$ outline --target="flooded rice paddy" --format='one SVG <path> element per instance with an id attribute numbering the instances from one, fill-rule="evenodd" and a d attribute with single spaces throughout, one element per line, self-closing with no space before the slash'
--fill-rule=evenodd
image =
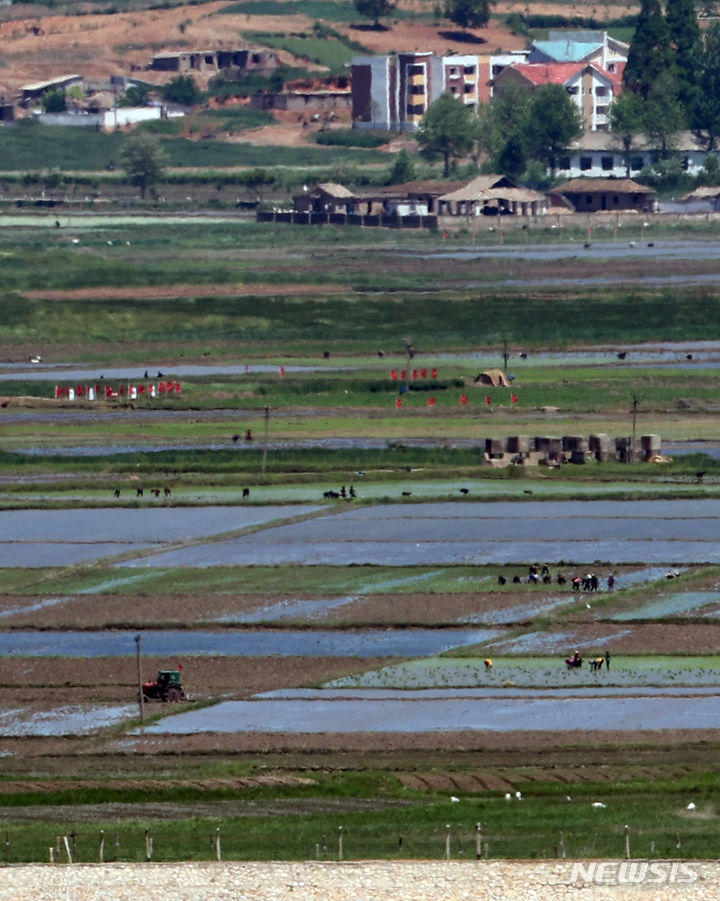
<path id="1" fill-rule="evenodd" d="M 131 718 L 137 714 L 137 705 L 133 704 L 112 706 L 103 705 L 95 707 L 91 706 L 68 705 L 55 708 L 51 710 L 32 711 L 27 708 L 17 708 L 0 710 L 0 736 L 5 737 L 53 736 L 70 735 L 87 735 L 101 728 L 115 725 Z"/>
<path id="2" fill-rule="evenodd" d="M 598 501 L 519 502 L 502 504 L 482 503 L 426 503 L 354 508 L 336 515 L 271 527 L 233 539 L 152 554 L 123 564 L 129 566 L 312 565 L 373 564 L 377 565 L 508 564 L 539 560 L 557 564 L 561 560 L 584 564 L 611 560 L 614 564 L 692 562 L 720 562 L 720 522 L 716 502 L 710 500 Z"/>
<path id="3" fill-rule="evenodd" d="M 650 697 L 537 698 L 420 698 L 356 700 L 270 700 L 226 701 L 214 707 L 180 713 L 145 728 L 147 734 L 191 734 L 200 732 L 345 733 L 370 732 L 422 732 L 475 730 L 496 732 L 545 730 L 564 731 L 586 730 L 619 731 L 678 729 L 720 729 L 720 697 Z"/>
<path id="4" fill-rule="evenodd" d="M 332 657 L 419 657 L 439 654 L 457 647 L 481 644 L 502 634 L 498 629 L 372 629 L 352 631 L 334 630 L 257 630 L 249 631 L 229 630 L 218 632 L 191 630 L 141 631 L 143 654 L 173 660 L 181 656 L 206 656 L 210 655 L 256 657 L 279 656 Z M 135 653 L 134 633 L 108 630 L 101 632 L 24 632 L 0 633 L 0 656 L 63 657 L 95 657 L 131 655 Z"/>

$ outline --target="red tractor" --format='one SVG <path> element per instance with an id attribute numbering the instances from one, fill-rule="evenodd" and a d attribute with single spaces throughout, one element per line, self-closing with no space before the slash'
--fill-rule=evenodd
<path id="1" fill-rule="evenodd" d="M 144 682 L 142 686 L 143 700 L 148 701 L 177 702 L 186 700 L 186 694 L 181 683 L 180 671 L 167 671 L 158 671 L 156 681 Z"/>

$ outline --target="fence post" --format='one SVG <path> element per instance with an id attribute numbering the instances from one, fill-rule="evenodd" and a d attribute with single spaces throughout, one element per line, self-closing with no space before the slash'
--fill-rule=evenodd
<path id="1" fill-rule="evenodd" d="M 99 856 L 99 862 L 102 863 L 104 862 L 104 830 L 101 830 L 100 833 Z"/>
<path id="2" fill-rule="evenodd" d="M 450 824 L 446 824 L 445 854 L 446 861 L 450 859 L 450 843 L 451 839 L 450 832 L 451 828 Z"/>
<path id="3" fill-rule="evenodd" d="M 49 862 L 54 865 L 54 847 L 50 846 L 48 849 L 49 853 Z"/>
<path id="4" fill-rule="evenodd" d="M 220 829 L 218 826 L 216 829 L 215 845 L 216 843 L 216 857 L 218 861 L 222 860 L 221 848 Z"/>
<path id="5" fill-rule="evenodd" d="M 63 835 L 63 840 L 66 852 L 67 858 L 67 862 L 71 864 L 72 862 L 72 857 L 69 840 L 67 835 Z"/>
<path id="6" fill-rule="evenodd" d="M 625 847 L 626 859 L 631 860 L 630 843 L 630 829 L 629 825 L 625 825 L 624 828 L 625 843 Z"/>
<path id="7" fill-rule="evenodd" d="M 338 829 L 338 860 L 341 861 L 343 860 L 343 828 L 341 825 Z"/>
<path id="8" fill-rule="evenodd" d="M 479 821 L 476 825 L 476 859 L 482 859 L 482 826 Z"/>
<path id="9" fill-rule="evenodd" d="M 152 859 L 153 842 L 152 838 L 149 833 L 149 829 L 145 829 L 146 860 L 149 861 Z"/>

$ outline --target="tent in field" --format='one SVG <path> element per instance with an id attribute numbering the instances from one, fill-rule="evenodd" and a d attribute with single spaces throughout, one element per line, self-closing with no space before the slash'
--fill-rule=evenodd
<path id="1" fill-rule="evenodd" d="M 499 369 L 492 369 L 481 372 L 475 379 L 473 384 L 479 386 L 504 387 L 510 387 L 510 383 L 507 377 L 503 371 Z"/>

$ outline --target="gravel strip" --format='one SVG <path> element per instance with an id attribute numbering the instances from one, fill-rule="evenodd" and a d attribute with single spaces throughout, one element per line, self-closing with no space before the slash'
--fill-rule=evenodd
<path id="1" fill-rule="evenodd" d="M 277 901 L 284 898 L 299 901 L 395 901 L 414 899 L 421 901 L 457 901 L 485 899 L 492 901 L 548 901 L 581 897 L 583 901 L 610 901 L 640 898 L 650 901 L 713 901 L 720 897 L 720 864 L 715 862 L 609 861 L 516 862 L 498 861 L 391 861 L 279 863 L 273 862 L 210 862 L 173 864 L 17 865 L 0 868 L 0 901 L 140 901 Z"/>

